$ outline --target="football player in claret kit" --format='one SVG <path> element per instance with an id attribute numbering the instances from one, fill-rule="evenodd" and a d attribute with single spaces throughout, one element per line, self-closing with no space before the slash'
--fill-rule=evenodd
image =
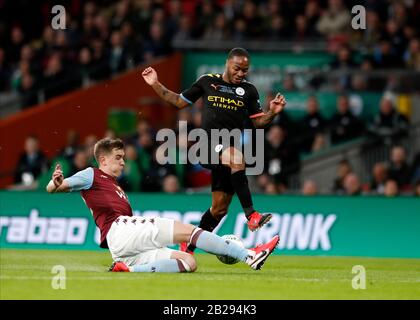
<path id="1" fill-rule="evenodd" d="M 142 73 L 144 79 L 162 99 L 180 109 L 192 104 L 200 98 L 203 98 L 204 105 L 202 113 L 202 127 L 211 138 L 211 130 L 243 130 L 246 117 L 250 118 L 256 128 L 262 128 L 271 123 L 275 116 L 282 111 L 286 104 L 285 98 L 279 94 L 270 102 L 268 112 L 263 112 L 259 102 L 259 96 L 255 87 L 245 79 L 250 65 L 250 57 L 248 51 L 242 48 L 234 48 L 228 53 L 224 74 L 206 74 L 200 77 L 191 87 L 180 94 L 170 91 L 159 82 L 156 71 L 150 67 L 146 68 Z M 209 161 L 201 165 L 211 170 L 212 180 L 212 205 L 202 216 L 199 227 L 210 232 L 214 230 L 221 220 L 227 213 L 233 194 L 237 194 L 247 219 L 248 228 L 253 232 L 268 222 L 272 215 L 259 213 L 254 209 L 245 169 L 245 163 L 243 154 L 237 147 L 230 145 L 224 146 L 210 140 L 206 145 L 216 147 L 209 150 L 209 159 L 212 152 L 216 152 L 218 160 L 216 164 Z M 183 243 L 180 250 L 192 253 L 195 248 L 194 244 L 187 244 Z"/>
<path id="2" fill-rule="evenodd" d="M 64 178 L 61 166 L 57 164 L 51 180 L 46 187 L 48 193 L 80 191 L 83 199 L 92 213 L 96 224 L 99 228 L 101 233 L 101 240 L 100 247 L 109 249 L 114 261 L 109 271 L 120 272 L 192 272 L 196 270 L 196 262 L 193 256 L 187 253 L 167 248 L 168 245 L 184 242 L 188 242 L 205 251 L 217 255 L 225 255 L 247 263 L 252 269 L 259 270 L 279 242 L 279 237 L 275 236 L 272 240 L 265 244 L 251 249 L 246 249 L 232 242 L 223 240 L 221 237 L 197 227 L 169 219 L 158 217 L 147 219 L 133 215 L 129 199 L 116 180 L 121 174 L 125 166 L 124 155 L 124 143 L 119 139 L 104 138 L 95 144 L 94 152 L 99 168 L 88 168 L 78 172 L 69 178 Z"/>

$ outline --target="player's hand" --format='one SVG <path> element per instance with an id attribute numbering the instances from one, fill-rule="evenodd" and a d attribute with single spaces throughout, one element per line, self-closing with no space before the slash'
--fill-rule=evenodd
<path id="1" fill-rule="evenodd" d="M 52 177 L 53 182 L 57 189 L 63 182 L 64 178 L 62 168 L 60 164 L 59 163 L 57 163 L 54 171 Z"/>
<path id="2" fill-rule="evenodd" d="M 269 109 L 275 114 L 277 114 L 281 112 L 284 108 L 286 104 L 286 100 L 284 96 L 279 93 L 278 92 L 274 99 L 270 101 Z"/>
<path id="3" fill-rule="evenodd" d="M 142 75 L 147 84 L 148 84 L 151 86 L 155 84 L 158 80 L 157 74 L 155 70 L 151 67 L 147 67 L 142 73 Z"/>

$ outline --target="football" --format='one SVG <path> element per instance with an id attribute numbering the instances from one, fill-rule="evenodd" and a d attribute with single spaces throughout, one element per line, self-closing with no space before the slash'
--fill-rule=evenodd
<path id="1" fill-rule="evenodd" d="M 240 238 L 239 239 L 236 235 L 230 234 L 228 235 L 223 235 L 222 238 L 226 241 L 233 242 L 242 247 L 244 247 L 243 243 Z M 217 257 L 222 263 L 227 264 L 235 264 L 239 262 L 240 261 L 236 259 L 228 256 L 218 255 L 217 256 Z"/>

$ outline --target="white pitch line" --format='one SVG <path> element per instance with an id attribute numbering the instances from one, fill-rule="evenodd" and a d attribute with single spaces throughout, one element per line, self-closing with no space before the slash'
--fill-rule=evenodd
<path id="1" fill-rule="evenodd" d="M 41 271 L 45 271 L 49 272 L 54 265 L 47 266 L 27 265 L 3 265 L 0 267 L 0 271 L 4 272 L 6 270 L 28 270 L 35 271 L 33 270 Z M 64 265 L 66 268 L 66 270 L 72 272 L 72 271 L 77 272 L 103 272 L 104 268 L 96 267 L 90 267 L 72 266 Z"/>
<path id="2" fill-rule="evenodd" d="M 16 280 L 20 281 L 31 280 L 52 280 L 53 276 L 50 277 L 46 276 L 2 276 L 4 275 L 0 276 L 0 280 Z M 124 280 L 128 280 L 133 281 L 133 278 L 129 278 L 127 277 L 123 278 L 119 278 L 103 277 L 99 277 L 96 276 L 92 277 L 66 277 L 66 280 L 84 280 L 82 281 L 90 280 L 119 280 L 117 281 Z"/>
<path id="3" fill-rule="evenodd" d="M 351 282 L 351 279 L 338 279 L 316 278 L 281 278 L 277 281 L 284 281 L 311 282 Z M 66 277 L 66 280 L 81 280 L 85 281 L 86 280 L 90 281 L 97 280 L 112 280 L 112 281 L 116 280 L 120 281 L 121 280 L 128 280 L 132 281 L 140 278 L 123 277 L 115 278 L 110 275 L 109 277 L 105 276 L 81 277 L 76 276 L 74 277 L 72 276 Z M 54 277 L 44 276 L 14 276 L 0 275 L 0 280 L 17 280 L 21 281 L 28 280 L 50 280 Z M 415 279 L 411 280 L 389 280 L 385 283 L 420 283 L 420 279 Z M 379 284 L 385 282 L 380 280 L 372 280 L 375 284 Z M 205 278 L 200 280 L 206 280 Z"/>

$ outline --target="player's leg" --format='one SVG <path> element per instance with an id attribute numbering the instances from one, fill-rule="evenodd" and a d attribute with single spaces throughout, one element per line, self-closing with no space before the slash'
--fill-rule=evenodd
<path id="1" fill-rule="evenodd" d="M 227 193 L 223 191 L 212 191 L 212 205 L 203 215 L 198 226 L 200 228 L 207 231 L 212 232 L 217 226 L 225 215 L 226 215 L 234 193 Z M 186 250 L 180 249 L 184 251 L 191 253 L 195 250 L 195 246 L 192 244 L 188 244 Z M 212 181 L 217 181 L 216 175 Z"/>
<path id="2" fill-rule="evenodd" d="M 215 164 L 213 165 L 205 165 L 205 167 L 211 170 L 211 175 L 212 183 L 211 187 L 212 193 L 212 205 L 203 215 L 199 224 L 199 228 L 212 232 L 220 222 L 222 218 L 226 215 L 234 193 L 234 190 L 228 177 L 230 176 L 230 168 L 227 167 L 220 164 Z M 195 247 L 194 245 L 187 243 L 181 243 L 180 250 L 186 252 L 193 254 Z"/>
<path id="3" fill-rule="evenodd" d="M 212 204 L 211 206 L 202 217 L 199 226 L 202 229 L 212 232 L 218 225 L 223 218 L 227 213 L 228 209 L 233 197 L 233 193 L 229 193 L 222 191 L 212 191 Z"/>
<path id="4" fill-rule="evenodd" d="M 224 149 L 221 155 L 221 160 L 222 164 L 230 168 L 231 172 L 230 178 L 233 188 L 239 199 L 248 221 L 248 226 L 251 231 L 255 231 L 269 221 L 273 215 L 269 214 L 259 214 L 253 207 L 253 203 L 248 183 L 248 180 L 245 174 L 245 163 L 243 155 L 239 150 L 233 147 Z"/>
<path id="5" fill-rule="evenodd" d="M 230 176 L 230 168 L 220 164 L 220 157 L 223 147 L 221 144 L 214 146 L 210 143 L 207 145 L 209 153 L 209 163 L 201 165 L 204 167 L 211 170 L 211 177 L 212 205 L 203 215 L 199 224 L 199 227 L 204 230 L 212 232 L 217 226 L 225 215 L 226 215 L 233 196 L 235 192 L 229 179 L 225 178 Z M 211 163 L 212 158 L 218 159 L 217 163 Z"/>
<path id="6" fill-rule="evenodd" d="M 251 195 L 248 184 L 248 180 L 245 174 L 245 164 L 243 155 L 240 151 L 233 147 L 229 147 L 224 150 L 221 155 L 221 161 L 223 165 L 230 168 L 230 180 L 234 190 L 238 197 L 240 201 L 242 207 L 247 217 L 255 211 L 253 207 L 253 203 Z"/>
<path id="7" fill-rule="evenodd" d="M 124 259 L 121 261 L 114 262 L 109 271 L 118 272 L 140 272 L 147 273 L 151 272 L 168 273 L 193 272 L 197 269 L 195 260 L 193 256 L 184 252 L 174 250 L 167 248 L 162 248 L 158 249 L 150 250 L 137 255 L 134 260 Z"/>
<path id="8" fill-rule="evenodd" d="M 272 240 L 265 244 L 251 249 L 246 249 L 228 240 L 226 240 L 215 234 L 201 229 L 189 224 L 184 224 L 175 220 L 174 225 L 174 243 L 188 242 L 192 244 L 196 247 L 212 254 L 219 255 L 225 255 L 244 262 L 251 266 L 252 268 L 257 270 L 261 268 L 265 261 L 277 245 L 279 241 L 279 237 L 275 236 Z"/>
<path id="9" fill-rule="evenodd" d="M 231 185 L 230 180 L 225 178 L 230 176 L 230 168 L 219 164 L 220 165 L 213 165 L 211 170 L 212 186 L 211 184 L 212 198 L 212 204 L 211 206 L 202 217 L 199 226 L 202 229 L 212 232 L 217 226 L 225 215 L 227 214 L 230 203 L 231 203 L 234 192 L 233 186 Z"/>
<path id="10" fill-rule="evenodd" d="M 190 243 L 196 247 L 205 251 L 209 253 L 220 255 L 227 255 L 243 261 L 247 258 L 248 254 L 248 250 L 241 247 L 232 242 L 226 241 L 217 235 L 205 230 L 201 229 L 189 224 L 185 224 L 175 221 L 174 226 L 174 242 L 177 243 L 187 242 Z"/>
<path id="11" fill-rule="evenodd" d="M 164 272 L 168 273 L 189 272 L 193 272 L 197 269 L 196 262 L 193 256 L 184 252 L 173 250 L 171 250 L 169 257 L 164 258 L 162 257 L 157 260 L 144 264 L 135 265 L 131 267 L 130 271 L 135 272 Z"/>
<path id="12" fill-rule="evenodd" d="M 189 224 L 185 224 L 175 221 L 174 226 L 174 242 L 179 243 L 187 241 L 196 247 L 210 253 L 220 255 L 227 255 L 243 261 L 247 258 L 248 254 L 248 250 L 241 247 L 237 245 L 232 242 L 226 241 L 217 235 L 208 231 L 201 229 Z"/>

